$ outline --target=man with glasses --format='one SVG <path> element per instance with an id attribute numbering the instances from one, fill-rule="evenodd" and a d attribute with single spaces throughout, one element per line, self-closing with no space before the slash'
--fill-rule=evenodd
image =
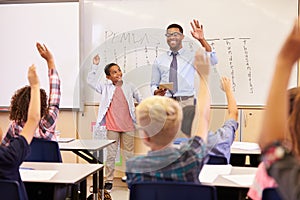
<path id="1" fill-rule="evenodd" d="M 166 96 L 170 97 L 178 101 L 181 106 L 183 107 L 187 105 L 194 105 L 194 96 L 195 92 L 194 85 L 194 78 L 195 70 L 193 66 L 194 58 L 195 53 L 187 49 L 183 48 L 182 42 L 184 38 L 183 29 L 180 25 L 176 24 L 172 24 L 167 27 L 165 36 L 170 49 L 166 52 L 157 57 L 154 63 L 152 68 L 151 87 L 151 93 L 155 95 Z M 193 20 L 191 23 L 192 29 L 191 33 L 194 38 L 200 42 L 202 46 L 206 51 L 206 55 L 210 57 L 211 66 L 217 63 L 215 52 L 212 52 L 212 48 L 204 38 L 203 27 L 198 20 Z M 173 88 L 168 90 L 165 88 L 159 85 L 165 83 L 173 83 Z"/>

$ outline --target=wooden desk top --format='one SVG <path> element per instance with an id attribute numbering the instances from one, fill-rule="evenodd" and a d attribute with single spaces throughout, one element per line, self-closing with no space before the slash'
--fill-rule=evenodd
<path id="1" fill-rule="evenodd" d="M 87 178 L 89 176 L 95 173 L 104 167 L 103 166 L 102 164 L 88 164 L 66 163 L 62 163 L 40 162 L 22 162 L 24 163 L 20 166 L 21 170 L 23 168 L 27 168 L 26 172 L 27 170 L 30 174 L 30 172 L 35 170 L 39 171 L 40 170 L 46 170 L 57 171 L 57 172 L 53 177 L 48 180 L 36 180 L 36 178 L 30 178 L 30 176 L 26 176 L 26 179 L 21 178 L 25 182 L 36 182 L 45 183 L 76 184 Z"/>

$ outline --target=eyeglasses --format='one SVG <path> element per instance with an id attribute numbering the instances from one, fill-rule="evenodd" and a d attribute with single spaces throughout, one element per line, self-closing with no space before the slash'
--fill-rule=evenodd
<path id="1" fill-rule="evenodd" d="M 165 36 L 167 37 L 171 37 L 172 36 L 177 37 L 182 35 L 182 33 L 178 32 L 175 32 L 171 33 L 166 33 Z"/>

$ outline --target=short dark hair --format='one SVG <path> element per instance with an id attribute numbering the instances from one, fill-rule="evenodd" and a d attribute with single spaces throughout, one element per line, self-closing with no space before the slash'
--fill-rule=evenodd
<path id="1" fill-rule="evenodd" d="M 178 28 L 181 33 L 183 34 L 183 28 L 178 24 L 170 24 L 167 28 L 167 30 L 171 28 Z"/>
<path id="2" fill-rule="evenodd" d="M 110 75 L 110 69 L 112 66 L 116 66 L 120 67 L 115 63 L 110 63 L 106 65 L 104 69 L 105 74 L 108 76 Z"/>

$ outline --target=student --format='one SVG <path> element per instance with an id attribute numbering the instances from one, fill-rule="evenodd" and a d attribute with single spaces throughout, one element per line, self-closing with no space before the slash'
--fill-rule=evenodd
<path id="1" fill-rule="evenodd" d="M 207 157 L 206 140 L 208 129 L 208 125 L 210 110 L 210 101 L 208 85 L 209 63 L 209 59 L 203 51 L 196 52 L 195 67 L 200 77 L 200 91 L 198 97 L 202 101 L 197 101 L 196 108 L 196 113 L 195 117 L 196 121 L 192 130 L 192 137 L 187 144 L 182 146 L 178 149 L 171 146 L 174 138 L 181 124 L 182 118 L 182 109 L 177 101 L 170 98 L 159 96 L 153 96 L 144 100 L 138 105 L 136 111 L 138 128 L 144 143 L 151 149 L 146 156 L 133 157 L 127 161 L 126 166 L 127 183 L 129 188 L 135 183 L 139 182 L 160 181 L 173 181 L 192 182 L 199 183 L 198 176 Z"/>
<path id="2" fill-rule="evenodd" d="M 19 167 L 23 161 L 26 157 L 30 150 L 29 145 L 31 141 L 37 126 L 40 119 L 40 103 L 39 80 L 36 71 L 34 64 L 28 69 L 28 79 L 30 86 L 30 99 L 29 106 L 27 114 L 27 120 L 22 131 L 20 133 L 20 137 L 12 138 L 8 146 L 0 146 L 0 179 L 13 180 L 18 181 L 20 186 L 20 192 L 21 200 L 26 200 L 28 199 L 26 191 L 23 183 L 21 179 L 19 171 Z"/>
<path id="3" fill-rule="evenodd" d="M 291 149 L 290 146 L 285 144 L 285 142 L 289 135 L 288 132 L 291 132 L 293 145 L 299 150 L 300 143 L 299 138 L 300 123 L 299 119 L 300 97 L 298 93 L 296 96 L 293 103 L 293 107 L 289 117 L 289 104 L 287 90 L 290 76 L 294 65 L 300 58 L 300 33 L 298 29 L 300 18 L 295 23 L 293 28 L 280 50 L 275 63 L 275 69 L 268 97 L 259 140 L 259 144 L 262 150 L 262 158 L 266 169 L 269 175 L 273 177 L 278 184 L 278 188 L 283 199 L 288 199 L 295 200 L 300 198 L 300 166 L 299 159 Z"/>
<path id="4" fill-rule="evenodd" d="M 250 187 L 247 196 L 254 200 L 261 200 L 262 198 L 262 191 L 266 188 L 278 187 L 277 186 L 277 184 L 275 180 L 267 174 L 265 166 L 263 162 L 261 162 L 258 166 L 254 180 L 251 187 Z M 298 157 L 300 157 L 299 155 L 300 151 L 297 144 L 300 136 L 300 129 L 298 130 L 293 131 L 293 129 L 295 121 L 289 120 L 288 119 L 289 129 L 289 134 L 293 133 L 293 134 L 285 139 L 285 143 L 287 144 L 292 142 L 292 152 Z M 289 118 L 295 118 L 295 115 L 298 110 L 297 106 L 293 107 L 298 103 L 296 99 L 300 97 L 300 87 L 296 87 L 288 90 L 289 106 L 289 113 L 288 111 Z"/>
<path id="5" fill-rule="evenodd" d="M 134 144 L 134 138 L 135 128 L 134 124 L 136 120 L 135 115 L 135 100 L 139 103 L 142 98 L 138 90 L 133 85 L 122 80 L 122 72 L 119 66 L 114 63 L 107 64 L 104 69 L 107 78 L 105 82 L 95 81 L 100 78 L 95 75 L 101 58 L 97 54 L 93 59 L 93 64 L 92 69 L 88 74 L 87 81 L 89 85 L 99 93 L 101 94 L 101 98 L 96 126 L 106 125 L 107 133 L 107 139 L 116 140 L 117 142 L 108 146 L 107 149 L 107 157 L 105 169 L 106 179 L 104 189 L 111 191 L 113 184 L 115 165 L 115 161 L 119 140 L 122 144 L 124 155 L 126 160 L 133 156 Z"/>
<path id="6" fill-rule="evenodd" d="M 210 155 L 224 157 L 227 159 L 227 163 L 231 162 L 230 161 L 230 149 L 235 137 L 235 133 L 238 127 L 238 110 L 234 96 L 232 91 L 230 78 L 225 77 L 221 77 L 221 89 L 225 92 L 228 104 L 228 113 L 225 121 L 222 127 L 218 129 L 215 133 L 211 131 L 208 132 L 207 147 Z M 191 129 L 195 113 L 195 106 L 190 105 L 183 108 L 183 119 L 181 128 L 182 132 L 186 134 L 189 138 L 191 133 Z"/>
<path id="7" fill-rule="evenodd" d="M 51 53 L 45 45 L 41 45 L 40 43 L 36 43 L 36 47 L 40 54 L 47 62 L 48 68 L 49 84 L 50 92 L 49 96 L 48 107 L 47 106 L 47 96 L 45 90 L 40 89 L 41 101 L 41 115 L 42 117 L 40 121 L 34 137 L 43 138 L 49 140 L 56 140 L 55 131 L 56 123 L 58 116 L 59 112 L 60 94 L 60 80 L 55 66 L 54 59 Z M 2 147 L 3 145 L 7 146 L 12 138 L 18 136 L 22 130 L 27 119 L 27 115 L 30 98 L 30 86 L 26 86 L 16 91 L 11 100 L 10 111 L 9 117 L 11 121 L 7 132 L 4 138 L 1 143 Z"/>
<path id="8" fill-rule="evenodd" d="M 194 53 L 187 49 L 183 47 L 182 42 L 184 38 L 183 29 L 180 25 L 176 24 L 172 24 L 167 27 L 166 34 L 166 40 L 169 47 L 169 51 L 158 56 L 153 65 L 152 68 L 151 84 L 150 85 L 151 89 L 151 93 L 155 95 L 165 96 L 171 97 L 178 101 L 182 107 L 189 105 L 194 105 L 194 96 L 195 92 L 194 85 L 194 78 L 195 70 L 193 66 Z M 192 29 L 191 33 L 194 38 L 199 41 L 204 48 L 210 58 L 212 66 L 218 62 L 214 51 L 213 53 L 211 47 L 204 38 L 203 26 L 199 24 L 199 20 L 193 20 L 191 23 Z M 168 90 L 158 87 L 162 83 L 174 82 L 170 76 L 170 72 L 173 71 L 170 66 L 173 59 L 173 54 L 176 54 L 177 72 L 173 72 L 177 74 L 177 88 L 174 84 L 173 90 Z"/>

